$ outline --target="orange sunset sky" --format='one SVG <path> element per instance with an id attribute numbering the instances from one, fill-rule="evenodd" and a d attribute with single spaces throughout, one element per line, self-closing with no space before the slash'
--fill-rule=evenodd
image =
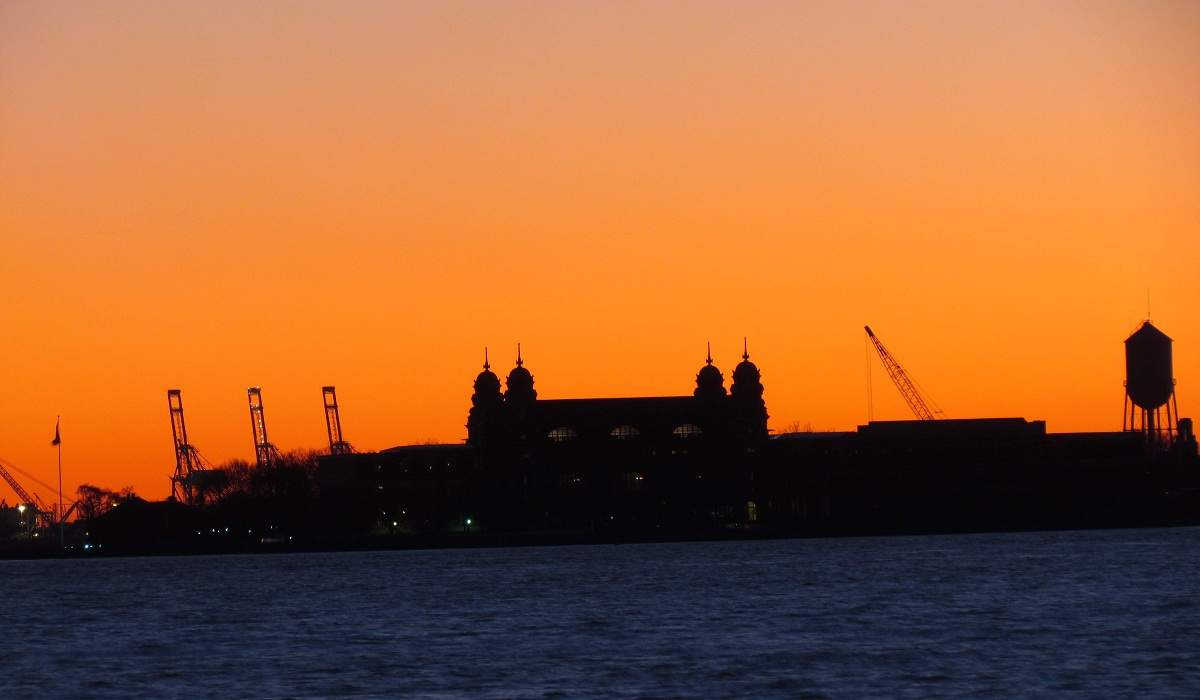
<path id="1" fill-rule="evenodd" d="M 65 491 L 87 482 L 164 498 L 174 466 L 165 389 L 182 388 L 192 442 L 213 462 L 252 457 L 245 387 L 262 385 L 271 439 L 283 450 L 324 446 L 320 385 L 337 385 L 346 437 L 360 450 L 425 440 L 460 441 L 485 344 L 501 374 L 511 368 L 518 340 L 543 398 L 691 393 L 707 339 L 728 379 L 745 335 L 763 374 L 772 427 L 811 422 L 816 429 L 851 429 L 867 418 L 864 324 L 868 322 L 951 417 L 1018 416 L 1046 420 L 1051 431 L 1120 429 L 1124 339 L 1146 315 L 1149 288 L 1154 322 L 1174 338 L 1180 412 L 1193 415 L 1200 392 L 1200 8 L 1196 2 L 425 2 L 7 2 L 0 3 L 0 378 L 0 457 L 53 484 L 55 415 L 63 415 Z M 876 419 L 910 417 L 876 361 L 873 371 Z"/>

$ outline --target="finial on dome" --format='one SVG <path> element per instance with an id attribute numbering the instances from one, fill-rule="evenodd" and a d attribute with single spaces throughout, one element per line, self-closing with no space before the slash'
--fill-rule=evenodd
<path id="1" fill-rule="evenodd" d="M 707 348 L 706 357 L 706 365 L 713 365 L 713 360 L 711 356 L 711 342 L 709 341 L 705 343 Z"/>
<path id="2" fill-rule="evenodd" d="M 744 344 L 742 359 L 745 360 L 749 360 L 748 347 L 747 339 L 745 336 L 743 339 L 743 346 Z"/>
<path id="3" fill-rule="evenodd" d="M 516 363 L 517 367 L 523 366 L 523 363 L 521 351 L 521 343 L 518 342 L 518 351 Z"/>
<path id="4" fill-rule="evenodd" d="M 488 349 L 485 345 L 485 361 L 483 365 L 483 370 L 490 370 L 490 363 L 488 357 Z"/>

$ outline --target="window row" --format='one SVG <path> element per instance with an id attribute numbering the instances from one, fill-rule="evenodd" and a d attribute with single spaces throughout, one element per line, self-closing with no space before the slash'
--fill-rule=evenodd
<path id="1" fill-rule="evenodd" d="M 579 437 L 579 433 L 570 427 L 560 426 L 548 432 L 547 437 L 550 441 L 558 443 L 569 442 Z M 640 436 L 640 431 L 635 426 L 624 424 L 614 428 L 609 432 L 609 436 L 617 440 L 629 440 Z M 675 427 L 672 431 L 673 436 L 679 438 L 692 438 L 702 434 L 701 428 L 694 424 L 688 423 Z"/>

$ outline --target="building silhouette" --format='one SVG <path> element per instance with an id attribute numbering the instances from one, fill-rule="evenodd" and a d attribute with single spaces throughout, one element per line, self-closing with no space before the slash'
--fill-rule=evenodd
<path id="1" fill-rule="evenodd" d="M 1170 442 L 1145 431 L 1048 434 L 1044 422 L 1013 418 L 870 422 L 853 431 L 770 434 L 762 375 L 745 346 L 729 383 L 709 351 L 695 374 L 691 394 L 611 398 L 545 398 L 537 392 L 535 377 L 519 346 L 514 363 L 502 382 L 487 357 L 471 388 L 464 443 L 402 446 L 371 453 L 332 455 L 321 461 L 322 507 L 341 518 L 348 530 L 403 533 L 575 533 L 601 539 L 714 536 L 735 531 L 815 534 L 949 531 L 1171 523 L 1197 519 L 1200 469 L 1191 421 L 1182 418 Z M 1129 391 L 1139 401 L 1146 386 L 1165 392 L 1160 365 L 1153 365 L 1155 383 L 1136 381 Z"/>

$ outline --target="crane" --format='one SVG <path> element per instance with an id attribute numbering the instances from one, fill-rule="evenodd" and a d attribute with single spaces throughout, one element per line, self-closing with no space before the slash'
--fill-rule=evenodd
<path id="1" fill-rule="evenodd" d="M 188 440 L 180 389 L 170 389 L 167 391 L 176 461 L 175 473 L 172 478 L 172 495 L 178 500 L 187 504 L 192 504 L 195 496 L 194 489 L 199 472 L 207 471 L 207 465 L 196 448 Z"/>
<path id="2" fill-rule="evenodd" d="M 899 363 L 891 354 L 873 332 L 869 326 L 864 326 L 867 335 L 874 346 L 889 376 L 916 417 L 920 420 L 936 420 L 935 413 L 941 413 L 940 409 L 932 409 L 922 396 L 917 387 Z"/>
<path id="3" fill-rule="evenodd" d="M 12 489 L 24 505 L 34 510 L 41 527 L 49 527 L 56 523 L 54 511 L 41 500 L 37 495 L 25 490 L 8 468 L 26 473 L 13 465 L 0 460 L 0 476 Z"/>
<path id="4" fill-rule="evenodd" d="M 247 389 L 253 438 L 255 448 L 256 466 L 260 468 L 269 467 L 274 465 L 278 456 L 278 449 L 268 440 L 266 423 L 260 386 L 254 386 Z"/>
<path id="5" fill-rule="evenodd" d="M 354 451 L 352 446 L 344 440 L 341 427 L 339 407 L 337 402 L 335 386 L 324 386 L 322 388 L 329 446 L 331 455 L 339 455 L 348 454 Z"/>

